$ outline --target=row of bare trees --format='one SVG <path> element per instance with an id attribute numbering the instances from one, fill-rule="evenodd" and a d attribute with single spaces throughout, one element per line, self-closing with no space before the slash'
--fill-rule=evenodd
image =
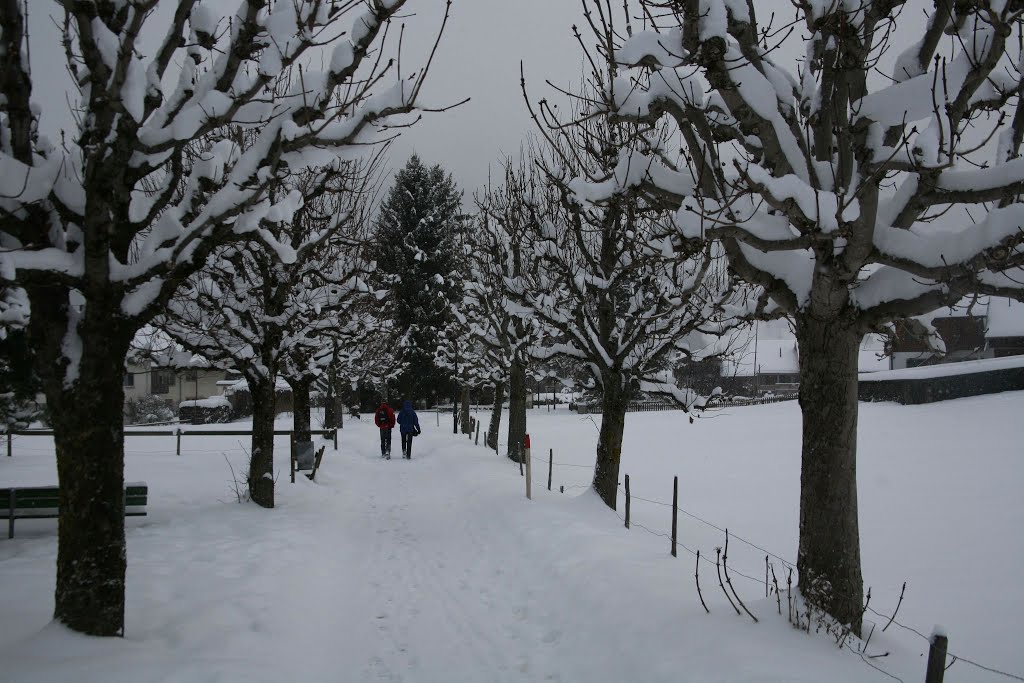
<path id="1" fill-rule="evenodd" d="M 61 502 L 54 618 L 78 632 L 106 636 L 123 634 L 126 555 L 123 513 L 124 459 L 122 417 L 124 360 L 137 331 L 157 318 L 181 343 L 223 364 L 227 357 L 244 372 L 260 415 L 266 412 L 279 372 L 301 386 L 309 383 L 314 360 L 309 343 L 328 324 L 340 334 L 358 334 L 363 326 L 351 304 L 363 287 L 364 258 L 353 242 L 367 204 L 362 198 L 375 164 L 362 161 L 395 136 L 397 118 L 415 112 L 431 57 L 417 71 L 399 63 L 400 31 L 390 29 L 406 0 L 333 1 L 239 0 L 231 14 L 194 0 L 138 0 L 130 2 L 58 2 L 75 121 L 55 142 L 41 133 L 32 94 L 41 86 L 31 68 L 25 27 L 40 3 L 0 2 L 0 280 L 6 320 L 30 308 L 27 329 L 55 431 Z M 254 499 L 267 506 L 273 504 L 271 421 L 256 417 L 251 482 Z"/>
<path id="2" fill-rule="evenodd" d="M 746 320 L 788 318 L 797 334 L 803 426 L 798 571 L 804 597 L 859 633 L 863 610 L 856 476 L 858 350 L 865 333 L 888 332 L 894 322 L 927 323 L 927 314 L 971 296 L 994 295 L 1024 299 L 1024 206 L 1019 199 L 1024 182 L 1021 64 L 1009 41 L 1022 41 L 1023 2 L 933 0 L 919 39 L 892 60 L 893 35 L 908 18 L 902 1 L 793 2 L 789 19 L 773 12 L 760 23 L 754 3 L 719 0 L 582 0 L 587 33 L 575 32 L 589 66 L 581 88 L 536 101 L 523 91 L 540 134 L 518 166 L 508 164 L 503 184 L 479 197 L 475 276 L 467 287 L 466 328 L 486 351 L 500 351 L 500 362 L 485 360 L 502 379 L 515 358 L 530 364 L 560 356 L 588 372 L 604 403 L 593 488 L 614 508 L 625 407 L 638 390 L 671 394 L 685 406 L 701 407 L 702 398 L 679 391 L 666 372 L 682 357 L 703 358 L 727 350 L 729 331 Z"/>

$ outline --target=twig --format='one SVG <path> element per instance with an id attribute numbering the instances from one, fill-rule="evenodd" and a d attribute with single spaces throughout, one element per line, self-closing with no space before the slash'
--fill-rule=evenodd
<path id="1" fill-rule="evenodd" d="M 906 582 L 904 582 L 902 587 L 901 592 L 897 606 L 885 627 L 883 627 L 882 631 L 885 632 L 889 626 L 893 623 L 903 600 L 906 586 Z"/>
<path id="2" fill-rule="evenodd" d="M 792 573 L 792 569 L 790 566 L 787 578 L 787 596 L 788 618 L 789 623 L 792 624 L 793 619 L 793 615 L 791 595 Z"/>
<path id="3" fill-rule="evenodd" d="M 739 596 L 733 585 L 729 576 L 727 565 L 727 555 L 729 538 L 728 531 L 726 531 L 725 551 L 722 557 L 722 564 L 726 579 L 726 582 L 738 602 L 743 609 L 751 618 L 756 623 L 758 623 L 758 619 L 753 615 Z"/>
<path id="4" fill-rule="evenodd" d="M 772 579 L 777 600 L 778 612 L 781 616 L 781 597 L 779 588 L 773 565 L 771 565 L 771 569 Z"/>
<path id="5" fill-rule="evenodd" d="M 720 565 L 721 547 L 716 547 L 716 571 L 718 575 L 720 587 L 726 596 L 729 603 L 735 610 L 737 615 L 740 615 L 741 613 L 732 600 L 725 588 L 720 569 Z"/>
<path id="6" fill-rule="evenodd" d="M 698 595 L 700 599 L 701 603 L 705 610 L 709 615 L 710 611 L 707 607 L 702 595 L 699 582 L 700 551 L 698 548 L 696 557 L 695 578 Z"/>

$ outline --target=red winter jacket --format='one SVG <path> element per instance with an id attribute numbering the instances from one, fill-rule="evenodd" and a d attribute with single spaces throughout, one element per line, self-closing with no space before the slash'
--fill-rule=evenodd
<path id="1" fill-rule="evenodd" d="M 375 412 L 375 424 L 381 429 L 390 429 L 394 427 L 396 423 L 396 417 L 394 412 L 388 404 L 382 403 Z M 379 415 L 381 410 L 384 410 L 386 414 L 386 421 L 380 421 L 383 416 Z"/>

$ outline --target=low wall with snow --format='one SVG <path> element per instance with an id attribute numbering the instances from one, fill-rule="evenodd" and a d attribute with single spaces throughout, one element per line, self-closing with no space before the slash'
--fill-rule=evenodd
<path id="1" fill-rule="evenodd" d="M 904 404 L 919 404 L 1006 391 L 1024 390 L 1024 355 L 1001 358 L 986 359 L 860 374 L 858 392 L 860 401 L 892 401 Z"/>

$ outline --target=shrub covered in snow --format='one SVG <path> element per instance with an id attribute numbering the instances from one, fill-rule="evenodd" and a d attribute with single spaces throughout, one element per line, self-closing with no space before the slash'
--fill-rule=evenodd
<path id="1" fill-rule="evenodd" d="M 183 401 L 179 405 L 178 416 L 181 421 L 189 421 L 194 424 L 228 423 L 232 418 L 233 413 L 231 404 L 225 396 L 217 396 L 203 399 Z"/>
<path id="2" fill-rule="evenodd" d="M 148 424 L 173 421 L 176 417 L 172 406 L 167 400 L 153 395 L 129 399 L 125 402 L 124 415 L 125 424 Z"/>

